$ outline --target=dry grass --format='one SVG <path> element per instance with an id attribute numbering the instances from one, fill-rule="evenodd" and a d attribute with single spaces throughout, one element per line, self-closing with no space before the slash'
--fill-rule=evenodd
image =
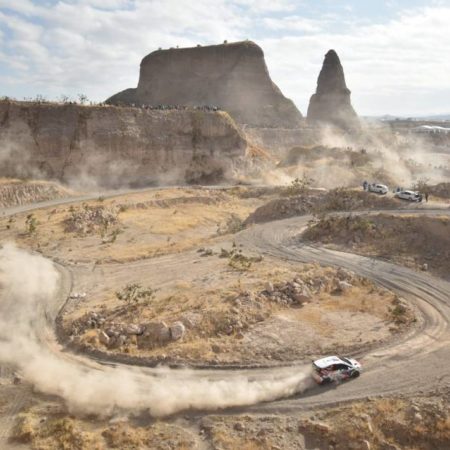
<path id="1" fill-rule="evenodd" d="M 333 216 L 324 217 L 314 224 L 303 234 L 304 238 L 343 248 L 351 247 L 352 251 L 366 255 L 387 258 L 403 264 L 410 267 L 419 268 L 426 263 L 431 271 L 440 276 L 447 277 L 450 272 L 450 219 L 446 217 L 394 216 L 383 214 L 378 215 L 337 217 Z"/>
<path id="2" fill-rule="evenodd" d="M 251 362 L 266 357 L 267 352 L 280 353 L 282 359 L 302 358 L 308 341 L 299 336 L 292 340 L 287 332 L 276 348 L 257 354 L 253 351 L 259 339 L 244 343 L 243 338 L 256 327 L 264 333 L 266 321 L 272 328 L 271 319 L 304 330 L 311 330 L 315 333 L 314 348 L 318 345 L 335 346 L 337 341 L 345 346 L 355 342 L 368 342 L 390 336 L 389 325 L 391 320 L 390 311 L 393 295 L 365 280 L 356 277 L 350 290 L 337 294 L 330 292 L 337 272 L 332 268 L 323 268 L 315 264 L 302 265 L 283 263 L 268 258 L 254 265 L 244 273 L 229 269 L 226 258 L 219 258 L 217 254 L 203 259 L 205 272 L 200 272 L 185 280 L 175 280 L 161 291 L 157 291 L 156 296 L 150 303 L 133 305 L 118 314 L 113 313 L 124 306 L 114 297 L 114 292 L 121 288 L 112 285 L 97 298 L 93 297 L 87 304 L 65 316 L 65 328 L 71 331 L 72 323 L 81 318 L 84 312 L 95 309 L 108 321 L 109 314 L 116 323 L 143 323 L 163 321 L 168 324 L 194 316 L 193 326 L 187 325 L 187 332 L 182 340 L 151 348 L 143 348 L 132 341 L 125 346 L 109 350 L 97 340 L 97 330 L 88 329 L 80 338 L 80 344 L 100 348 L 104 351 L 123 352 L 132 355 L 158 358 L 167 357 L 193 362 L 217 360 L 226 363 L 244 361 Z M 307 282 L 326 278 L 329 284 L 324 290 L 313 295 L 310 302 L 302 307 L 294 307 L 276 302 L 263 295 L 268 281 L 283 286 L 297 277 Z M 350 317 L 358 325 L 349 330 L 347 325 Z M 340 338 L 342 327 L 346 329 L 347 342 Z M 295 342 L 297 338 L 305 342 L 300 347 Z M 147 284 L 157 288 L 147 277 Z M 212 352 L 213 347 L 220 348 L 219 352 Z M 379 329 L 373 336 L 371 329 Z M 356 321 L 354 314 L 359 314 Z M 248 293 L 250 300 L 246 300 Z"/>
<path id="3" fill-rule="evenodd" d="M 87 207 L 100 207 L 118 210 L 121 230 L 113 243 L 102 243 L 101 233 L 93 233 L 83 236 L 77 236 L 65 231 L 64 222 L 70 215 L 70 209 L 76 210 L 84 208 L 81 204 L 38 210 L 33 213 L 39 224 L 33 237 L 24 235 L 26 214 L 15 216 L 13 223 L 8 223 L 8 219 L 0 219 L 0 238 L 18 241 L 25 246 L 43 250 L 47 254 L 73 260 L 114 261 L 128 262 L 139 259 L 180 252 L 216 241 L 218 225 L 226 223 L 232 216 L 243 220 L 259 202 L 256 198 L 242 201 L 234 196 L 220 192 L 189 189 L 167 189 L 123 196 L 117 198 L 86 202 Z"/>
<path id="4" fill-rule="evenodd" d="M 169 448 L 184 450 L 192 449 L 197 447 L 197 437 L 187 430 L 175 424 L 157 421 L 146 426 L 139 426 L 124 422 L 112 424 L 99 419 L 89 418 L 85 419 L 67 416 L 59 407 L 55 407 L 50 411 L 41 407 L 34 407 L 19 416 L 13 431 L 13 441 L 28 445 L 32 448 L 37 450 L 103 450 L 112 449 L 129 450 L 144 449 L 165 450 Z"/>
<path id="5" fill-rule="evenodd" d="M 450 422 L 448 418 L 449 408 L 443 401 L 424 401 L 414 406 L 420 413 L 421 418 L 419 423 L 414 418 L 415 413 L 410 400 L 393 397 L 361 402 L 359 401 L 343 407 L 333 408 L 320 414 L 320 420 L 330 426 L 330 432 L 326 435 L 321 434 L 321 428 L 314 422 L 307 421 L 304 427 L 305 431 L 322 439 L 322 445 L 333 443 L 335 450 L 346 450 L 349 441 L 357 443 L 367 439 L 374 450 L 380 450 L 386 447 L 386 443 L 394 444 L 399 448 L 407 450 L 446 450 L 450 441 Z"/>

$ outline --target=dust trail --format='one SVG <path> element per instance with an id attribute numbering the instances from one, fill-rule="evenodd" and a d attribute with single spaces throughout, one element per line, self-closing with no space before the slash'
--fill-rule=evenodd
<path id="1" fill-rule="evenodd" d="M 59 275 L 52 262 L 38 255 L 32 255 L 7 243 L 0 251 L 0 362 L 14 365 L 19 369 L 25 380 L 33 384 L 38 391 L 62 397 L 71 412 L 108 416 L 119 412 L 136 413 L 147 411 L 154 416 L 162 416 L 188 409 L 217 409 L 235 406 L 242 406 L 289 396 L 308 388 L 312 379 L 306 366 L 268 371 L 247 371 L 240 374 L 227 371 L 196 372 L 191 370 L 145 369 L 122 367 L 104 367 L 75 356 L 53 350 L 49 343 L 45 304 L 57 294 Z"/>

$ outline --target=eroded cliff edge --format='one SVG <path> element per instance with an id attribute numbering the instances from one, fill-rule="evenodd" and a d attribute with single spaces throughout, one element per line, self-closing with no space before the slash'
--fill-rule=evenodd
<path id="1" fill-rule="evenodd" d="M 189 110 L 170 110 L 162 111 L 128 107 L 64 105 L 60 104 L 17 102 L 5 101 L 0 103 L 0 176 L 23 178 L 32 177 L 58 180 L 82 186 L 91 185 L 105 187 L 137 186 L 150 184 L 217 183 L 229 178 L 232 165 L 245 155 L 247 143 L 228 114 L 224 112 Z"/>

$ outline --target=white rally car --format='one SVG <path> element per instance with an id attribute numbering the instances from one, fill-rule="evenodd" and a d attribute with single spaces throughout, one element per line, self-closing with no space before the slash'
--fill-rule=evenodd
<path id="1" fill-rule="evenodd" d="M 360 363 L 354 359 L 345 357 L 335 356 L 330 356 L 313 361 L 313 377 L 318 384 L 323 384 L 345 380 L 351 378 L 355 378 L 359 376 L 362 370 L 362 367 Z"/>

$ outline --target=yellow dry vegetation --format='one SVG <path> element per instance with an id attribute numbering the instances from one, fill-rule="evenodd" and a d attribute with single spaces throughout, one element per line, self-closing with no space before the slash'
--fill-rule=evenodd
<path id="1" fill-rule="evenodd" d="M 168 448 L 174 448 L 181 450 L 189 450 L 196 447 L 196 437 L 189 431 L 175 424 L 160 421 L 156 421 L 145 426 L 138 426 L 123 422 L 112 424 L 99 418 L 95 420 L 68 416 L 59 406 L 50 412 L 38 407 L 32 407 L 27 411 L 20 414 L 17 419 L 13 431 L 12 438 L 13 442 L 29 445 L 32 449 L 39 450 L 102 450 L 113 449 L 126 450 L 147 449 L 164 450 Z"/>
<path id="2" fill-rule="evenodd" d="M 72 260 L 125 262 L 172 253 L 177 253 L 197 246 L 215 242 L 218 238 L 217 228 L 232 216 L 244 220 L 260 201 L 256 199 L 242 200 L 221 191 L 185 188 L 187 189 L 165 189 L 124 195 L 108 199 L 103 199 L 38 210 L 32 213 L 37 222 L 36 230 L 31 236 L 27 231 L 26 222 L 28 214 L 19 214 L 13 220 L 4 218 L 0 220 L 0 238 L 6 240 L 15 240 L 21 245 L 41 250 L 50 255 Z M 108 231 L 110 238 L 103 239 L 99 230 L 83 235 L 67 231 L 65 223 L 71 216 L 71 212 L 86 208 L 100 208 L 117 213 L 118 223 Z M 117 235 L 112 239 L 111 231 L 117 230 Z"/>
<path id="3" fill-rule="evenodd" d="M 324 435 L 322 431 L 322 427 L 313 421 L 307 421 L 305 430 L 321 439 L 323 445 L 333 443 L 335 450 L 346 450 L 349 440 L 355 443 L 360 443 L 362 448 L 363 443 L 366 439 L 374 450 L 380 450 L 390 445 L 407 450 L 434 450 L 448 448 L 447 445 L 450 440 L 450 422 L 448 418 L 449 406 L 440 399 L 432 400 L 428 399 L 416 402 L 403 398 L 392 397 L 354 402 L 346 406 L 334 408 L 321 413 L 319 418 L 322 423 L 328 424 L 330 430 Z M 420 422 L 415 419 L 416 411 L 420 411 Z"/>

